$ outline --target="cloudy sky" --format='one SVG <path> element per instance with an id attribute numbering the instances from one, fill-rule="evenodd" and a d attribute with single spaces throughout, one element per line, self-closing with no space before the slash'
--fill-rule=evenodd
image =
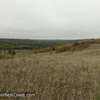
<path id="1" fill-rule="evenodd" d="M 93 38 L 100 38 L 100 0 L 0 0 L 0 38 L 20 38 L 39 39 L 74 39 Z"/>

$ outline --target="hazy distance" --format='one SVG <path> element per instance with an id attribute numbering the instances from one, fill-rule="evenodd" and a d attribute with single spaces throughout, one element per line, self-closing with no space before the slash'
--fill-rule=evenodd
<path id="1" fill-rule="evenodd" d="M 100 38 L 100 0 L 0 0 L 0 38 L 15 38 L 34 39 L 76 39 L 95 38 Z"/>

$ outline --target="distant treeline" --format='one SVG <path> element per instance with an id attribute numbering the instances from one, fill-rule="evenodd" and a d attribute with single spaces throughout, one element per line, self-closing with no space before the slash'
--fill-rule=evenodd
<path id="1" fill-rule="evenodd" d="M 9 49 L 21 50 L 25 49 L 23 50 L 27 49 L 31 50 L 34 49 L 49 48 L 55 48 L 57 46 L 61 45 L 75 42 L 79 41 L 83 41 L 81 40 L 34 40 L 20 39 L 0 39 L 0 49 L 10 50 Z"/>
<path id="2" fill-rule="evenodd" d="M 96 43 L 100 43 L 100 39 L 96 39 L 80 40 L 28 40 L 12 39 L 0 39 L 0 50 L 2 55 L 8 54 L 11 55 L 16 55 L 16 50 L 32 50 L 32 52 L 37 53 L 53 52 L 51 51 L 59 52 L 69 51 L 82 50 L 87 48 L 91 45 L 90 44 Z"/>
<path id="3" fill-rule="evenodd" d="M 100 43 L 100 39 L 90 39 L 86 40 L 78 41 L 71 43 L 62 45 L 56 46 L 56 50 L 57 52 L 61 52 L 69 50 L 74 50 L 72 51 L 78 50 L 82 50 L 89 47 L 90 45 L 96 43 Z"/>
<path id="4" fill-rule="evenodd" d="M 54 50 L 59 52 L 60 50 L 60 52 L 68 50 L 74 50 L 79 49 L 77 50 L 81 49 L 88 48 L 91 43 L 100 43 L 100 39 L 96 39 L 80 40 L 31 40 L 15 39 L 0 39 L 0 50 L 35 50 L 37 53 L 37 51 L 42 52 L 53 51 L 51 50 L 55 51 Z"/>
<path id="5" fill-rule="evenodd" d="M 68 51 L 73 51 L 71 52 L 78 50 L 83 50 L 89 47 L 91 43 L 92 44 L 95 43 L 100 43 L 100 39 L 96 39 L 82 40 L 26 40 L 10 39 L 0 39 L 0 59 L 5 58 L 13 57 L 18 54 L 19 49 L 20 50 L 24 51 L 24 50 L 28 52 L 28 51 L 34 53 L 42 53 L 51 52 L 53 51 L 57 53 Z"/>

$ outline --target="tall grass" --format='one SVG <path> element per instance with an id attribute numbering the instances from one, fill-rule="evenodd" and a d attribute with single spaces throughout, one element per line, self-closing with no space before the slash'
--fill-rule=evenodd
<path id="1" fill-rule="evenodd" d="M 94 55 L 92 54 L 96 51 L 86 50 L 85 50 L 83 51 L 76 52 L 69 54 L 65 53 L 55 54 L 50 54 L 48 53 L 28 55 L 23 57 L 18 57 L 11 59 L 6 59 L 0 60 L 0 92 L 32 92 L 36 94 L 36 96 L 34 97 L 30 97 L 4 98 L 0 98 L 0 100 L 100 100 L 100 63 L 99 58 L 100 60 L 100 55 Z M 89 53 L 90 51 L 91 53 L 91 54 Z"/>

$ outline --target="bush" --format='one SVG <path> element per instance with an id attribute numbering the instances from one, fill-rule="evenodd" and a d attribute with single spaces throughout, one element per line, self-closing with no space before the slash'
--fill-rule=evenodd
<path id="1" fill-rule="evenodd" d="M 97 42 L 94 40 L 85 40 L 82 42 L 86 43 L 90 43 L 89 44 Z"/>
<path id="2" fill-rule="evenodd" d="M 41 48 L 39 51 L 40 53 L 45 52 L 49 52 L 53 50 L 54 49 L 47 47 L 49 48 Z"/>
<path id="3" fill-rule="evenodd" d="M 78 42 L 74 42 L 73 45 L 74 46 L 78 46 L 80 44 Z"/>
<path id="4" fill-rule="evenodd" d="M 16 55 L 16 54 L 15 50 L 10 50 L 12 49 L 8 50 L 8 54 L 11 55 Z"/>
<path id="5" fill-rule="evenodd" d="M 90 47 L 89 46 L 89 44 L 87 43 L 80 43 L 82 44 L 78 45 L 78 48 L 83 49 Z"/>
<path id="6" fill-rule="evenodd" d="M 65 45 L 58 46 L 56 47 L 56 51 L 59 52 L 63 52 L 68 50 L 72 50 L 73 49 L 73 45 L 71 44 L 63 44 Z"/>

